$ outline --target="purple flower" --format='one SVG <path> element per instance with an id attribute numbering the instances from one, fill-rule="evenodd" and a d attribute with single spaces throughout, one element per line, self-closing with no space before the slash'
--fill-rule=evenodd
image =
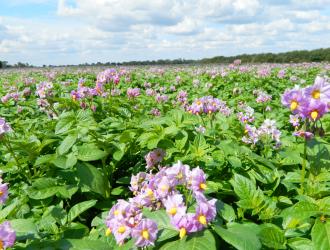
<path id="1" fill-rule="evenodd" d="M 160 110 L 156 108 L 153 108 L 150 112 L 151 115 L 156 116 L 160 116 L 161 114 Z"/>
<path id="2" fill-rule="evenodd" d="M 291 111 L 296 112 L 298 111 L 304 99 L 302 89 L 298 88 L 300 87 L 295 87 L 295 88 L 290 90 L 286 90 L 282 96 L 281 100 L 283 105 L 291 109 Z"/>
<path id="3" fill-rule="evenodd" d="M 201 194 L 197 195 L 199 196 L 197 200 L 198 203 L 197 204 L 195 216 L 196 220 L 199 224 L 198 225 L 198 229 L 200 230 L 204 227 L 215 218 L 216 214 L 216 205 L 215 205 L 217 200 L 215 199 L 213 199 L 209 201 Z"/>
<path id="4" fill-rule="evenodd" d="M 141 190 L 143 182 L 144 182 L 147 176 L 147 174 L 143 172 L 141 172 L 136 175 L 132 175 L 130 183 L 131 184 L 130 189 L 133 192 L 137 192 Z"/>
<path id="5" fill-rule="evenodd" d="M 146 90 L 146 95 L 151 96 L 155 95 L 156 93 L 156 91 L 152 90 L 154 89 L 149 88 L 147 89 Z"/>
<path id="6" fill-rule="evenodd" d="M 197 127 L 195 127 L 196 132 L 204 134 L 206 132 L 206 128 L 204 126 L 200 125 Z"/>
<path id="7" fill-rule="evenodd" d="M 128 88 L 127 91 L 127 95 L 129 99 L 133 99 L 139 96 L 140 94 L 140 89 L 138 88 Z"/>
<path id="8" fill-rule="evenodd" d="M 189 182 L 190 186 L 194 193 L 195 192 L 204 192 L 207 186 L 206 185 L 206 176 L 204 172 L 198 167 L 192 170 L 189 177 Z"/>
<path id="9" fill-rule="evenodd" d="M 185 91 L 181 90 L 178 94 L 176 98 L 178 102 L 182 104 L 186 104 L 188 99 L 187 96 L 188 98 L 188 93 Z"/>
<path id="10" fill-rule="evenodd" d="M 111 232 L 112 232 L 116 240 L 117 244 L 121 245 L 124 244 L 125 239 L 129 237 L 130 237 L 131 233 L 131 228 L 127 226 L 125 222 L 123 221 L 113 221 L 112 224 L 112 228 Z"/>
<path id="11" fill-rule="evenodd" d="M 296 127 L 299 126 L 300 122 L 300 115 L 296 114 L 297 115 L 290 115 L 290 121 L 289 121 L 292 125 Z"/>
<path id="12" fill-rule="evenodd" d="M 106 225 L 107 223 L 108 228 L 111 228 L 111 221 L 116 220 L 120 220 L 124 219 L 125 211 L 125 210 L 129 205 L 129 203 L 127 201 L 123 200 L 118 200 L 118 201 L 110 210 L 106 220 Z"/>
<path id="13" fill-rule="evenodd" d="M 145 157 L 145 158 L 147 165 L 147 169 L 149 169 L 155 166 L 162 161 L 166 154 L 166 152 L 162 149 L 158 148 L 148 153 Z"/>
<path id="14" fill-rule="evenodd" d="M 278 72 L 277 77 L 281 79 L 284 78 L 286 73 L 284 69 L 283 69 Z"/>
<path id="15" fill-rule="evenodd" d="M 181 161 L 177 161 L 179 162 L 173 165 L 173 166 L 166 169 L 166 174 L 170 180 L 171 181 L 171 185 L 180 185 L 185 184 L 187 179 L 190 174 L 189 166 L 187 165 L 182 164 L 182 162 Z"/>
<path id="16" fill-rule="evenodd" d="M 5 134 L 12 131 L 11 127 L 5 120 L 5 119 L 0 117 L 0 137 L 1 137 Z"/>
<path id="17" fill-rule="evenodd" d="M 309 87 L 305 88 L 304 93 L 307 98 L 311 98 L 317 100 L 321 100 L 327 102 L 329 102 L 330 100 L 330 84 L 326 82 L 326 81 L 324 78 L 317 76 L 313 85 Z"/>
<path id="18" fill-rule="evenodd" d="M 308 102 L 306 102 L 302 105 L 301 109 L 301 113 L 304 118 L 308 118 L 313 121 L 315 121 L 321 118 L 327 111 L 327 105 L 321 101 L 312 99 Z"/>
<path id="19" fill-rule="evenodd" d="M 293 135 L 299 137 L 305 138 L 307 140 L 312 139 L 314 136 L 315 135 L 311 132 L 300 130 L 295 132 L 294 131 Z"/>
<path id="20" fill-rule="evenodd" d="M 4 204 L 6 201 L 8 197 L 8 183 L 2 183 L 2 179 L 0 177 L 0 204 Z"/>
<path id="21" fill-rule="evenodd" d="M 154 241 L 155 241 L 157 237 L 158 229 L 157 224 L 153 221 L 149 219 L 143 219 L 132 231 L 132 237 L 136 238 L 135 245 L 139 247 L 143 247 L 151 245 L 154 245 Z"/>
<path id="22" fill-rule="evenodd" d="M 10 222 L 6 221 L 1 224 L 0 225 L 0 249 L 5 249 L 14 245 L 16 238 L 16 234 L 14 230 L 12 228 Z"/>
<path id="23" fill-rule="evenodd" d="M 173 226 L 177 228 L 179 231 L 179 235 L 180 239 L 181 239 L 188 234 L 192 232 L 196 232 L 198 229 L 198 224 L 195 218 L 195 214 L 191 213 L 189 213 L 179 217 L 175 217 L 171 218 L 171 222 Z"/>
<path id="24" fill-rule="evenodd" d="M 256 102 L 259 103 L 264 103 L 269 101 L 273 98 L 265 92 L 261 91 L 260 90 L 256 99 Z"/>
<path id="25" fill-rule="evenodd" d="M 168 195 L 171 191 L 171 185 L 169 180 L 167 176 L 163 176 L 157 184 L 156 195 L 157 198 L 160 199 L 167 197 Z"/>
<path id="26" fill-rule="evenodd" d="M 183 200 L 183 196 L 180 194 L 176 194 L 169 196 L 163 201 L 163 203 L 164 207 L 165 205 L 166 211 L 170 217 L 182 217 L 186 212 L 186 207 L 184 204 Z"/>

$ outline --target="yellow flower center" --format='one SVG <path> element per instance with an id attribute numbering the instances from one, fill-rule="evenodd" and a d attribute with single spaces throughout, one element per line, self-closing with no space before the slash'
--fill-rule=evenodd
<path id="1" fill-rule="evenodd" d="M 197 105 L 201 105 L 201 101 L 197 101 L 196 103 Z"/>
<path id="2" fill-rule="evenodd" d="M 202 225 L 206 225 L 207 224 L 206 217 L 204 215 L 200 215 L 198 216 L 198 220 Z"/>
<path id="3" fill-rule="evenodd" d="M 246 128 L 244 131 L 244 134 L 247 134 L 248 132 L 248 130 Z"/>
<path id="4" fill-rule="evenodd" d="M 0 197 L 4 194 L 2 193 L 4 192 L 0 191 Z"/>
<path id="5" fill-rule="evenodd" d="M 315 111 L 312 111 L 310 115 L 311 115 L 311 118 L 315 121 L 318 116 L 318 111 L 314 110 Z"/>
<path id="6" fill-rule="evenodd" d="M 149 234 L 148 230 L 143 230 L 141 234 L 144 239 L 148 240 L 149 238 Z"/>
<path id="7" fill-rule="evenodd" d="M 106 231 L 105 235 L 108 236 L 112 233 L 110 228 L 109 227 Z"/>
<path id="8" fill-rule="evenodd" d="M 146 192 L 148 196 L 153 196 L 153 191 L 151 189 L 147 189 Z"/>
<path id="9" fill-rule="evenodd" d="M 320 97 L 320 91 L 318 90 L 314 90 L 312 93 L 312 97 L 315 99 L 319 99 Z"/>
<path id="10" fill-rule="evenodd" d="M 117 231 L 119 231 L 117 232 L 121 234 L 125 233 L 126 229 L 126 227 L 124 226 L 120 226 Z"/>
<path id="11" fill-rule="evenodd" d="M 1 239 L 0 242 L 0 250 L 3 250 L 4 249 L 3 245 L 3 241 Z"/>
<path id="12" fill-rule="evenodd" d="M 117 216 L 121 213 L 120 212 L 119 210 L 115 210 L 114 213 L 115 216 Z"/>
<path id="13" fill-rule="evenodd" d="M 290 107 L 290 108 L 292 111 L 297 109 L 298 105 L 298 102 L 296 101 L 292 101 Z"/>
<path id="14" fill-rule="evenodd" d="M 205 190 L 207 187 L 208 186 L 204 183 L 201 183 L 200 185 L 200 189 Z"/>
<path id="15" fill-rule="evenodd" d="M 169 188 L 169 186 L 167 185 L 162 185 L 161 188 L 162 191 L 164 192 L 168 190 Z"/>
<path id="16" fill-rule="evenodd" d="M 168 211 L 169 214 L 173 216 L 174 215 L 177 213 L 177 208 L 174 207 L 172 208 Z"/>
<path id="17" fill-rule="evenodd" d="M 182 173 L 181 172 L 177 175 L 177 179 L 182 179 L 183 177 Z"/>
<path id="18" fill-rule="evenodd" d="M 187 233 L 185 228 L 183 226 L 180 230 L 179 235 L 180 239 L 181 239 L 186 236 L 186 232 Z"/>

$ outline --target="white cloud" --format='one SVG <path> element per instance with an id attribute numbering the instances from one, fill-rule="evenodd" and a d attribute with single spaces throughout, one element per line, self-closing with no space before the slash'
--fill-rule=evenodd
<path id="1" fill-rule="evenodd" d="M 198 58 L 210 56 L 273 51 L 284 51 L 292 49 L 316 48 L 329 46 L 327 42 L 330 38 L 330 11 L 326 4 L 330 2 L 325 0 L 308 1 L 238 0 L 131 0 L 122 1 L 118 0 L 58 0 L 56 8 L 53 12 L 55 16 L 50 19 L 13 17 L 9 14 L 0 18 L 0 52 L 9 62 L 27 61 L 37 65 L 48 64 L 65 64 L 102 61 L 146 60 L 151 59 L 184 57 L 189 58 Z M 28 0 L 30 4 L 41 3 L 50 3 L 46 0 Z M 24 0 L 15 0 L 17 5 L 23 4 Z"/>

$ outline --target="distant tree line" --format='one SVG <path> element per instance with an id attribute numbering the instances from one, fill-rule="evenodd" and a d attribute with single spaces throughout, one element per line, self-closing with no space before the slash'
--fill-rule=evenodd
<path id="1" fill-rule="evenodd" d="M 60 66 L 120 66 L 143 65 L 169 65 L 192 64 L 223 64 L 232 63 L 234 60 L 239 59 L 244 63 L 288 63 L 311 62 L 330 62 L 330 48 L 311 50 L 299 50 L 287 52 L 279 53 L 271 53 L 249 54 L 243 54 L 235 56 L 218 56 L 211 58 L 206 58 L 198 60 L 189 60 L 180 58 L 172 60 L 164 60 L 162 59 L 158 60 L 136 61 L 120 62 L 122 63 L 113 62 L 109 62 L 103 63 L 99 62 L 95 63 L 87 63 L 76 65 L 57 65 Z M 0 68 L 4 68 L 17 67 L 17 68 L 34 67 L 27 63 L 23 63 L 19 62 L 14 65 L 9 65 L 8 62 L 0 60 Z M 54 65 L 43 65 L 43 67 L 54 67 Z"/>
<path id="2" fill-rule="evenodd" d="M 6 61 L 0 61 L 0 69 L 3 68 L 20 68 L 33 67 L 33 65 L 28 65 L 30 64 L 26 63 L 19 62 L 13 65 L 8 64 L 8 62 Z"/>

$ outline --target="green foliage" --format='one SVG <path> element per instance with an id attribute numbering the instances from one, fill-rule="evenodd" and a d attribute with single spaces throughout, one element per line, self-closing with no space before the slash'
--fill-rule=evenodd
<path id="1" fill-rule="evenodd" d="M 84 87 L 94 88 L 99 69 L 67 70 L 52 69 L 0 72 L 0 98 L 13 90 L 21 95 L 19 99 L 0 103 L 0 117 L 4 117 L 14 131 L 0 137 L 0 167 L 4 184 L 9 182 L 9 199 L 0 206 L 0 223 L 8 219 L 16 232 L 17 239 L 14 249 L 136 249 L 134 239 L 128 239 L 119 247 L 113 235 L 105 236 L 106 230 L 105 220 L 111 207 L 120 199 L 126 200 L 134 195 L 129 187 L 132 175 L 146 171 L 146 161 L 144 157 L 152 150 L 160 148 L 167 152 L 159 166 L 169 166 L 179 161 L 193 168 L 199 166 L 207 176 L 205 196 L 218 199 L 216 218 L 203 231 L 191 233 L 180 239 L 179 230 L 175 228 L 163 207 L 143 208 L 143 216 L 156 222 L 159 229 L 155 246 L 146 249 L 237 249 L 241 250 L 268 249 L 321 250 L 330 248 L 330 178 L 329 169 L 330 163 L 329 114 L 322 119 L 323 137 L 317 135 L 306 143 L 303 139 L 291 136 L 295 129 L 288 122 L 290 112 L 281 107 L 281 93 L 295 84 L 310 85 L 318 74 L 329 75 L 329 66 L 325 64 L 305 65 L 271 65 L 248 66 L 246 72 L 227 67 L 221 68 L 207 66 L 168 68 L 160 70 L 135 67 L 122 71 L 119 84 L 108 83 L 103 85 L 106 96 L 95 95 L 75 100 L 71 96 L 71 91 L 76 90 L 80 77 L 85 79 Z M 281 132 L 281 146 L 275 145 L 266 138 L 256 144 L 247 144 L 242 141 L 246 126 L 236 118 L 242 103 L 254 108 L 254 121 L 248 125 L 259 127 L 265 119 L 274 119 Z M 257 55 L 245 55 L 241 57 L 243 62 L 315 61 L 328 59 L 329 49 L 320 50 Z M 220 112 L 216 113 L 194 115 L 186 111 L 184 105 L 191 104 L 194 99 L 209 95 L 225 100 L 232 113 L 227 116 Z M 37 84 L 44 81 L 51 82 L 54 87 L 51 94 L 42 99 L 48 102 L 48 106 L 40 108 L 36 94 Z M 262 90 L 272 95 L 272 100 L 267 103 L 257 103 L 253 94 L 254 90 Z M 160 102 L 145 94 L 147 82 L 155 92 L 168 96 L 168 101 Z M 204 63 L 232 62 L 236 57 L 217 57 L 200 61 Z M 128 99 L 125 93 L 129 87 L 139 87 L 141 93 L 139 97 Z M 183 105 L 179 102 L 178 91 L 187 91 L 187 102 Z M 271 70 L 269 76 L 261 77 L 257 71 L 267 66 Z M 282 67 L 287 72 L 283 79 L 276 76 Z M 112 87 L 122 91 L 118 96 L 109 94 Z M 189 202 L 188 211 L 194 213 L 196 204 Z M 23 97 L 22 92 L 28 86 L 32 94 Z M 156 117 L 150 113 L 156 107 L 161 115 Z M 306 170 L 302 179 L 301 167 L 305 164 Z M 29 78 L 34 82 L 29 85 L 25 83 Z M 172 62 L 164 60 L 159 63 L 167 64 Z M 157 172 L 157 166 L 149 171 Z M 266 111 L 266 106 L 270 107 L 272 111 Z M 187 190 L 186 197 L 192 194 Z"/>

